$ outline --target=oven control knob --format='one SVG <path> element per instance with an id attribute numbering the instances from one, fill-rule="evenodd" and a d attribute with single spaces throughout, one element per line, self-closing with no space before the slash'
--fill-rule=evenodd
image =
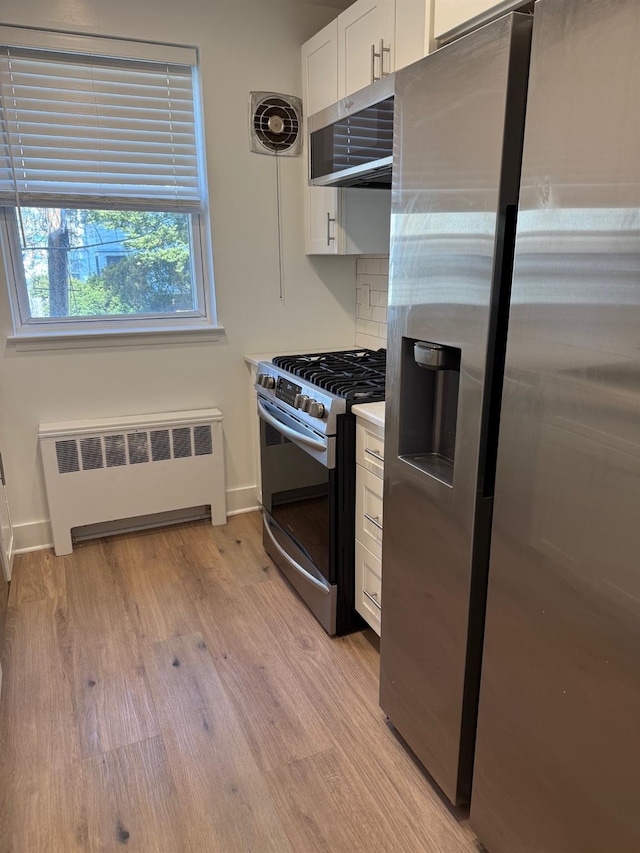
<path id="1" fill-rule="evenodd" d="M 322 418 L 325 413 L 325 406 L 320 402 L 312 400 L 309 405 L 307 411 L 310 416 L 316 418 Z"/>
<path id="2" fill-rule="evenodd" d="M 299 409 L 305 410 L 305 405 L 310 401 L 308 395 L 301 394 L 297 394 L 294 399 L 294 408 Z"/>
<path id="3" fill-rule="evenodd" d="M 257 375 L 256 379 L 256 383 L 265 388 L 270 389 L 275 388 L 275 378 L 267 374 L 262 373 Z"/>

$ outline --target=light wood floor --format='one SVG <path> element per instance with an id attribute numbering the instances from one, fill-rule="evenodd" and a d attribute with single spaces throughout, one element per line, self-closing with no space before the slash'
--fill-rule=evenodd
<path id="1" fill-rule="evenodd" d="M 4 682 L 0 716 L 0 852 L 7 853 L 129 850 L 150 853 L 233 853 L 237 851 L 313 853 L 372 853 L 476 853 L 478 847 L 463 815 L 447 808 L 386 724 L 378 703 L 378 654 L 363 634 L 330 640 L 287 585 L 262 550 L 258 514 L 235 516 L 224 528 L 196 523 L 77 545 L 72 556 L 56 558 L 51 551 L 17 557 L 11 591 L 3 662 Z"/>

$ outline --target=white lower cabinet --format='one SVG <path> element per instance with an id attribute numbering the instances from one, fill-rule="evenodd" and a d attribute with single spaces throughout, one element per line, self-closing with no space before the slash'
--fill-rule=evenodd
<path id="1" fill-rule="evenodd" d="M 356 610 L 367 622 L 374 631 L 380 636 L 381 630 L 381 613 L 382 609 L 381 590 L 381 579 L 382 567 L 381 560 L 370 553 L 357 539 L 355 545 Z"/>
<path id="2" fill-rule="evenodd" d="M 383 446 L 384 432 L 383 427 L 358 417 L 356 423 L 356 513 L 355 536 L 355 608 L 375 632 L 380 636 L 382 604 L 381 598 L 383 505 Z"/>

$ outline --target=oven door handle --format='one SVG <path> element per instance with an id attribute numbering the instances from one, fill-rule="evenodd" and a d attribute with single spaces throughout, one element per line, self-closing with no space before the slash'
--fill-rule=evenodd
<path id="1" fill-rule="evenodd" d="M 331 590 L 329 586 L 316 578 L 301 565 L 291 557 L 276 539 L 272 531 L 268 521 L 265 517 L 265 528 L 274 546 L 281 555 L 287 562 L 290 565 L 311 584 L 324 594 L 329 595 Z"/>
<path id="2" fill-rule="evenodd" d="M 323 441 L 313 439 L 286 425 L 267 410 L 262 401 L 258 400 L 258 409 L 260 417 L 284 435 L 291 439 L 292 441 L 304 444 L 316 450 L 324 452 L 328 449 Z"/>

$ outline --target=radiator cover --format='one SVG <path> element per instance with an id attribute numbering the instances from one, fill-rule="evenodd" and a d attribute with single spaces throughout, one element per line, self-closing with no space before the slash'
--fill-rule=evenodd
<path id="1" fill-rule="evenodd" d="M 72 553 L 71 529 L 75 527 L 138 517 L 210 504 L 212 524 L 222 524 L 226 522 L 222 416 L 217 408 L 100 419 L 40 424 L 39 438 L 55 553 L 61 555 Z"/>

